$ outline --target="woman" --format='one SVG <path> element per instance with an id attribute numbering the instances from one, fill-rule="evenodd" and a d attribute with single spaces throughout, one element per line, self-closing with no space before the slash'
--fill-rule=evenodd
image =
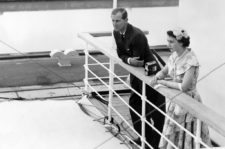
<path id="1" fill-rule="evenodd" d="M 172 53 L 166 65 L 162 70 L 158 72 L 150 83 L 151 85 L 160 84 L 172 88 L 180 90 L 186 93 L 196 100 L 200 102 L 202 101 L 196 89 L 197 79 L 199 71 L 199 63 L 196 56 L 192 50 L 187 48 L 190 43 L 190 38 L 186 31 L 182 29 L 176 29 L 174 30 L 167 31 L 167 35 L 168 47 L 171 49 Z M 194 139 L 170 120 L 167 118 L 164 125 L 163 134 L 180 149 L 191 149 L 195 148 L 195 143 Z M 172 102 L 169 102 L 167 108 L 167 114 L 177 122 L 184 127 L 189 131 L 195 134 L 196 132 L 196 125 L 197 121 L 196 118 L 179 106 Z M 210 146 L 211 146 L 209 135 L 208 127 L 203 123 L 202 124 L 201 136 L 203 141 Z M 170 143 L 169 143 L 162 137 L 159 144 L 159 148 L 165 149 L 169 149 L 173 148 Z M 166 76 L 172 79 L 170 80 L 165 80 Z"/>

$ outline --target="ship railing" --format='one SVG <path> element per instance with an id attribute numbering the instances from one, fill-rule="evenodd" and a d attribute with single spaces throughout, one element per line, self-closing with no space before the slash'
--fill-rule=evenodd
<path id="1" fill-rule="evenodd" d="M 201 122 L 205 122 L 209 127 L 222 136 L 225 137 L 225 118 L 215 112 L 211 109 L 201 103 L 194 100 L 186 94 L 177 90 L 161 86 L 155 89 L 163 95 L 168 99 L 177 104 L 183 108 L 197 118 L 197 130 L 196 134 L 193 134 L 187 130 L 182 126 L 170 117 L 159 108 L 147 100 L 146 99 L 146 94 L 145 89 L 148 84 L 152 78 L 152 76 L 146 76 L 143 68 L 133 67 L 122 62 L 118 57 L 115 50 L 110 48 L 106 46 L 98 40 L 90 33 L 79 33 L 78 36 L 80 38 L 86 43 L 85 54 L 85 62 L 84 66 L 85 70 L 85 76 L 84 80 L 85 84 L 85 90 L 91 89 L 95 91 L 101 98 L 104 98 L 90 85 L 89 80 L 90 79 L 88 74 L 90 73 L 107 87 L 109 92 L 108 101 L 108 121 L 111 122 L 112 116 L 112 112 L 115 112 L 127 125 L 137 136 L 141 138 L 141 146 L 138 148 L 144 149 L 146 144 L 152 149 L 154 148 L 145 140 L 145 133 L 139 134 L 127 120 L 114 108 L 112 104 L 113 96 L 117 96 L 127 107 L 135 112 L 139 116 L 142 123 L 142 132 L 145 132 L 145 123 L 152 127 L 156 132 L 170 144 L 173 148 L 178 149 L 178 147 L 168 139 L 168 138 L 155 128 L 153 124 L 146 121 L 145 116 L 146 118 L 145 105 L 149 104 L 178 126 L 188 134 L 195 140 L 196 149 L 203 148 L 211 149 L 214 148 L 225 148 L 223 147 L 211 147 L 204 143 L 201 139 Z M 121 81 L 121 83 L 141 97 L 142 101 L 142 114 L 137 113 L 114 89 L 114 79 L 116 78 Z M 135 91 L 129 84 L 114 73 L 115 69 L 115 64 L 119 65 L 137 77 L 143 82 L 142 87 L 142 92 L 141 94 Z M 97 75 L 90 69 L 90 65 L 99 65 L 109 72 L 109 83 L 105 82 L 102 78 Z M 94 48 L 99 51 L 109 58 L 109 63 L 102 63 L 89 54 L 89 50 Z M 89 64 L 90 57 L 96 64 Z M 106 67 L 107 64 L 110 67 Z M 128 136 L 128 139 L 132 140 Z"/>

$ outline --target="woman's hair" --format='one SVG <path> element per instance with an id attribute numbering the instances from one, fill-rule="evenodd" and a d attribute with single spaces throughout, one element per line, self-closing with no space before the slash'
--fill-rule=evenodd
<path id="1" fill-rule="evenodd" d="M 182 43 L 183 47 L 188 47 L 190 44 L 190 38 L 186 31 L 182 29 L 173 29 L 175 30 L 171 30 L 167 31 L 167 35 L 174 38 L 180 43 Z"/>
<path id="2" fill-rule="evenodd" d="M 111 15 L 116 15 L 119 11 L 122 15 L 122 19 L 127 19 L 128 18 L 128 14 L 125 8 L 115 8 L 114 10 L 113 8 Z"/>

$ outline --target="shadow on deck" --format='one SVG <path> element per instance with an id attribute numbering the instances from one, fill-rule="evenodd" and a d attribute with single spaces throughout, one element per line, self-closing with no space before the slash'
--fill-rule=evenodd
<path id="1" fill-rule="evenodd" d="M 124 119 L 132 126 L 132 123 L 128 106 L 124 104 L 126 103 L 129 104 L 129 100 L 130 90 L 121 84 L 119 85 L 118 83 L 116 92 L 124 99 L 125 103 L 121 101 L 116 95 L 113 96 L 112 103 L 113 109 L 114 107 Z M 137 138 L 137 136 L 133 131 L 124 121 L 121 117 L 119 117 L 117 113 L 112 110 L 112 114 L 113 124 L 117 125 L 118 128 L 119 126 L 119 132 L 116 136 L 117 138 L 121 140 L 121 142 L 127 144 L 128 146 L 132 146 L 133 149 L 137 147 L 128 143 L 129 141 L 127 137 L 131 138 L 129 139 L 133 139 Z M 106 90 L 98 89 L 98 92 L 103 98 L 100 97 L 94 92 L 91 93 L 91 98 L 90 96 L 89 100 L 107 120 L 108 114 L 108 93 L 110 93 Z"/>

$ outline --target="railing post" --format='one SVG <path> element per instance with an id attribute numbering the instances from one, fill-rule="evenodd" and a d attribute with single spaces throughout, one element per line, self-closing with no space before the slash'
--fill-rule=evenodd
<path id="1" fill-rule="evenodd" d="M 86 92 L 88 88 L 87 82 L 88 84 L 88 70 L 86 68 L 88 68 L 88 53 L 89 55 L 88 50 L 88 43 L 86 43 L 86 48 L 84 49 L 85 57 L 85 65 L 84 63 L 85 67 L 83 68 L 85 68 L 85 72 L 84 83 L 85 87 L 84 88 Z"/>
<path id="2" fill-rule="evenodd" d="M 200 149 L 200 145 L 199 141 L 201 140 L 201 122 L 198 118 L 197 120 L 196 133 L 197 140 L 195 141 L 196 145 L 196 149 Z"/>
<path id="3" fill-rule="evenodd" d="M 113 91 L 110 89 L 113 89 L 114 79 L 114 77 L 112 73 L 109 73 L 109 84 L 110 88 L 109 91 L 109 95 L 108 110 L 108 121 L 111 122 L 111 114 L 112 116 L 111 111 L 112 103 L 113 95 Z M 109 64 L 110 70 L 112 72 L 114 72 L 114 68 L 115 64 L 113 60 L 110 58 L 109 62 L 110 66 Z"/>
<path id="4" fill-rule="evenodd" d="M 117 8 L 117 0 L 113 0 L 113 8 Z"/>
<path id="5" fill-rule="evenodd" d="M 145 126 L 146 112 L 146 100 L 145 102 L 146 96 L 146 85 L 143 81 L 142 84 L 142 98 L 141 96 L 142 100 L 142 115 L 141 119 L 142 125 L 142 132 L 141 136 L 142 134 L 141 143 L 142 141 L 141 148 L 144 149 L 145 147 L 145 141 L 144 143 L 145 137 Z"/>

